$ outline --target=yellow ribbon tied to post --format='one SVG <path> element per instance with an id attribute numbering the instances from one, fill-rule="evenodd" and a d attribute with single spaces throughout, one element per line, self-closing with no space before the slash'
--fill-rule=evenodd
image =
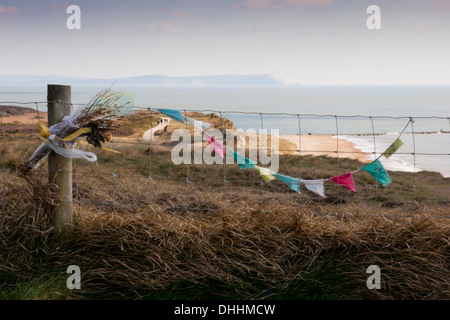
<path id="1" fill-rule="evenodd" d="M 91 128 L 85 127 L 77 130 L 73 133 L 62 139 L 58 137 L 55 138 L 57 139 L 66 142 L 71 141 L 79 137 L 80 135 L 91 132 Z M 43 123 L 39 121 L 39 126 L 40 138 L 45 141 L 51 134 L 48 127 Z M 102 149 L 107 151 L 114 152 L 120 154 L 120 152 L 104 147 L 99 147 Z M 91 144 L 86 141 L 82 140 L 78 140 L 77 142 L 87 144 L 92 146 L 92 144 Z"/>

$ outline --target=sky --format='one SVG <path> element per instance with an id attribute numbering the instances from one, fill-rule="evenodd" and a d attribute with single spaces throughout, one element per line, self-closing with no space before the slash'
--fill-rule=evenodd
<path id="1" fill-rule="evenodd" d="M 450 85 L 450 0 L 184 0 L 147 1 L 87 0 L 56 1 L 52 0 L 0 0 L 0 75 L 56 75 L 110 79 L 143 75 L 194 76 L 236 74 L 270 74 L 288 83 L 312 85 Z M 79 5 L 81 13 L 81 30 L 68 30 L 66 21 L 72 16 L 65 11 L 69 5 Z M 366 9 L 371 5 L 378 5 L 381 11 L 381 30 L 370 30 L 365 23 L 370 16 Z"/>

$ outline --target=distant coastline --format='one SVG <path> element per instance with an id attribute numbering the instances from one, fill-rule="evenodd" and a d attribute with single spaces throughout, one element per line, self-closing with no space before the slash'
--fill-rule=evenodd
<path id="1" fill-rule="evenodd" d="M 36 76 L 34 75 L 0 75 L 0 86 L 45 86 L 49 83 L 66 83 L 75 86 L 111 86 L 112 84 L 120 86 L 147 87 L 233 87 L 237 86 L 242 87 L 279 87 L 288 86 L 284 81 L 271 75 L 265 74 L 258 75 L 246 74 L 241 75 L 225 75 L 193 76 L 190 77 L 184 76 L 177 77 L 160 75 L 148 75 L 129 77 L 102 79 L 95 79 L 83 77 L 74 77 L 51 75 Z"/>

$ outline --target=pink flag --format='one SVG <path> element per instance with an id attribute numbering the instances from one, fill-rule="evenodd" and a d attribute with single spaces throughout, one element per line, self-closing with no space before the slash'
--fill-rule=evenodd
<path id="1" fill-rule="evenodd" d="M 328 179 L 334 181 L 335 183 L 344 187 L 354 192 L 356 192 L 356 189 L 354 183 L 353 177 L 351 172 L 349 173 L 348 173 L 335 177 Z"/>
<path id="2" fill-rule="evenodd" d="M 209 144 L 209 146 L 223 158 L 224 158 L 225 150 L 222 144 L 218 142 L 211 136 L 204 132 L 205 135 Z"/>

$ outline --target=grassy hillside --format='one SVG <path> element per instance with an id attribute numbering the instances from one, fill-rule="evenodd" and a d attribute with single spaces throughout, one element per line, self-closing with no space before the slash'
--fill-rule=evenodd
<path id="1" fill-rule="evenodd" d="M 5 117 L 7 117 L 17 115 L 23 115 L 27 113 L 36 113 L 36 110 L 32 108 L 26 107 L 21 107 L 4 105 L 0 105 L 0 116 Z"/>

